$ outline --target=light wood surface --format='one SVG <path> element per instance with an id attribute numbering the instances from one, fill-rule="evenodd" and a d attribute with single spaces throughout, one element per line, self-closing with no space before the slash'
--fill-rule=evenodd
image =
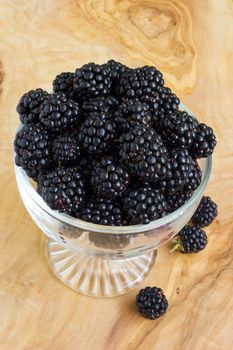
<path id="1" fill-rule="evenodd" d="M 54 0 L 39 1 L 33 0 L 0 0 L 0 9 L 0 179 L 0 350 L 135 350 L 233 350 L 233 181 L 233 110 L 232 106 L 233 84 L 233 27 L 232 4 L 231 0 L 144 0 L 114 0 Z M 218 144 L 214 157 L 213 171 L 207 192 L 219 205 L 219 217 L 207 230 L 210 243 L 204 252 L 189 257 L 178 253 L 169 256 L 167 245 L 159 250 L 157 261 L 151 273 L 142 285 L 155 285 L 163 288 L 169 300 L 170 308 L 166 315 L 158 321 L 146 320 L 136 313 L 134 303 L 135 291 L 121 297 L 106 300 L 89 298 L 79 295 L 60 283 L 52 273 L 46 263 L 41 246 L 42 235 L 25 210 L 17 192 L 12 163 L 12 142 L 18 121 L 15 106 L 20 96 L 29 89 L 39 87 L 50 90 L 53 77 L 61 71 L 72 71 L 77 67 L 89 61 L 103 62 L 112 57 L 131 66 L 151 64 L 162 70 L 167 82 L 179 95 L 184 103 L 203 121 L 213 126 L 218 138 Z"/>

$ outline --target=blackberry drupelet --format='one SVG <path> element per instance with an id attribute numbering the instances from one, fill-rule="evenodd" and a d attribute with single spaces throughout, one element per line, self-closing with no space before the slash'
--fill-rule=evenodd
<path id="1" fill-rule="evenodd" d="M 198 163 L 194 158 L 191 163 L 191 166 L 185 186 L 186 191 L 193 191 L 197 189 L 201 182 L 202 178 L 202 173 Z"/>
<path id="2" fill-rule="evenodd" d="M 181 207 L 184 204 L 190 199 L 192 195 L 192 191 L 184 190 L 186 189 L 181 189 L 181 190 L 175 193 L 169 194 L 165 194 L 165 198 L 167 202 L 168 206 L 168 210 L 170 213 Z"/>
<path id="3" fill-rule="evenodd" d="M 200 123 L 196 131 L 195 138 L 194 138 L 190 149 L 193 156 L 193 157 L 198 158 L 204 157 L 205 158 L 212 154 L 217 143 L 216 138 L 216 136 L 215 136 L 212 128 L 203 123 Z"/>
<path id="4" fill-rule="evenodd" d="M 151 128 L 147 128 L 146 126 L 138 126 L 134 128 L 129 130 L 129 132 L 122 134 L 119 140 L 119 154 L 122 161 L 125 165 L 131 172 L 134 176 L 143 180 L 152 182 L 156 181 L 165 177 L 167 173 L 167 159 L 168 161 L 167 151 L 162 141 L 160 136 Z"/>
<path id="5" fill-rule="evenodd" d="M 147 184 L 145 184 L 140 187 L 134 189 L 128 190 L 130 191 L 124 195 L 123 200 L 123 207 L 129 224 L 147 224 L 153 220 L 160 218 L 165 215 L 166 215 L 167 211 L 167 203 L 162 193 L 158 190 L 153 188 Z"/>
<path id="6" fill-rule="evenodd" d="M 44 130 L 40 124 L 31 124 L 25 125 L 17 132 L 14 142 L 14 149 L 16 154 L 15 158 L 15 162 L 17 166 L 21 166 L 27 173 L 31 177 L 37 180 L 37 176 L 40 170 L 47 168 L 51 165 L 51 147 L 48 134 L 46 130 Z"/>
<path id="7" fill-rule="evenodd" d="M 47 92 L 39 88 L 36 88 L 38 89 L 28 91 L 28 92 L 23 95 L 20 99 L 18 104 L 16 108 L 16 110 L 19 114 L 20 120 L 22 124 L 25 124 L 38 123 L 39 119 L 39 116 L 41 105 L 49 95 Z"/>
<path id="8" fill-rule="evenodd" d="M 152 125 L 152 118 L 150 108 L 147 104 L 142 102 L 137 99 L 125 99 L 123 101 L 114 115 L 114 119 L 117 125 L 118 131 L 119 129 L 121 133 L 129 131 L 130 128 L 141 125 L 148 126 L 148 127 Z"/>
<path id="9" fill-rule="evenodd" d="M 194 138 L 196 134 L 198 124 L 197 120 L 183 111 L 176 111 L 172 114 L 170 114 L 164 118 L 161 118 L 159 127 L 162 138 L 169 146 L 173 147 L 177 146 L 178 147 L 186 147 L 186 148 L 190 147 L 193 142 Z"/>
<path id="10" fill-rule="evenodd" d="M 74 91 L 74 73 L 68 72 L 64 72 L 59 74 L 55 77 L 55 78 L 53 82 L 53 91 L 56 93 L 64 93 L 67 98 L 70 99 L 75 100 L 78 98 L 77 97 Z"/>
<path id="11" fill-rule="evenodd" d="M 200 227 L 204 227 L 210 225 L 216 217 L 218 215 L 217 206 L 215 202 L 213 202 L 211 198 L 207 196 L 203 196 L 199 205 L 192 218 L 192 222 Z"/>
<path id="12" fill-rule="evenodd" d="M 80 121 L 80 112 L 79 105 L 75 102 L 66 98 L 64 94 L 60 93 L 54 93 L 49 96 L 43 103 L 41 106 L 41 110 L 40 112 L 39 119 L 44 128 L 51 131 L 60 133 L 74 128 L 78 128 Z"/>
<path id="13" fill-rule="evenodd" d="M 182 148 L 180 149 L 174 149 L 169 152 L 169 160 L 167 164 L 167 175 L 163 180 L 158 182 L 158 187 L 161 191 L 169 194 L 173 194 L 183 188 L 188 180 L 188 177 L 191 169 L 192 159 L 187 149 Z"/>
<path id="14" fill-rule="evenodd" d="M 197 253 L 205 248 L 207 244 L 207 236 L 205 232 L 197 226 L 190 226 L 186 225 L 179 233 L 175 240 L 174 240 L 176 244 L 173 250 L 177 249 L 184 253 Z"/>
<path id="15" fill-rule="evenodd" d="M 145 288 L 140 290 L 136 297 L 136 305 L 138 309 L 139 312 L 145 317 L 149 319 L 153 320 L 160 317 L 160 316 L 164 315 L 167 310 L 168 306 L 168 302 L 164 293 L 162 289 L 155 287 L 147 287 Z"/>
<path id="16" fill-rule="evenodd" d="M 80 159 L 81 155 L 80 147 L 78 143 L 77 136 L 74 135 L 64 134 L 56 137 L 53 142 L 53 146 L 52 151 L 53 151 L 54 161 L 59 164 L 66 165 L 75 165 L 79 159 Z"/>
<path id="17" fill-rule="evenodd" d="M 110 120 L 106 113 L 101 113 L 99 114 L 95 114 L 87 118 L 82 125 L 79 135 L 79 140 L 81 145 L 86 152 L 92 156 L 97 157 L 107 153 L 112 146 L 116 135 L 116 127 L 114 122 Z"/>
<path id="18" fill-rule="evenodd" d="M 82 220 L 96 224 L 114 226 L 118 226 L 122 225 L 122 213 L 120 207 L 117 203 L 115 203 L 110 200 L 99 198 L 101 199 L 91 200 L 87 201 L 85 205 L 81 210 L 81 212 L 80 216 Z"/>
<path id="19" fill-rule="evenodd" d="M 114 97 L 110 95 L 109 96 L 105 96 L 101 97 L 93 98 L 89 100 L 84 101 L 82 107 L 82 113 L 86 116 L 90 116 L 95 113 L 107 113 L 111 116 L 117 108 L 118 108 L 119 104 L 118 100 Z"/>
<path id="20" fill-rule="evenodd" d="M 103 65 L 99 65 L 94 63 L 89 63 L 84 65 L 80 68 L 76 69 L 75 73 L 74 82 L 74 89 L 78 96 L 83 99 L 88 99 L 100 96 L 105 96 L 110 94 L 111 90 L 111 75 L 108 67 Z"/>
<path id="21" fill-rule="evenodd" d="M 162 73 L 158 71 L 155 67 L 144 66 L 144 67 L 134 69 L 130 69 L 121 74 L 120 78 L 118 82 L 117 93 L 120 97 L 129 98 L 141 98 L 144 96 L 156 96 L 158 92 L 164 84 Z"/>
<path id="22" fill-rule="evenodd" d="M 39 174 L 39 179 L 37 191 L 41 195 L 43 199 L 48 205 L 51 209 L 56 210 L 70 214 L 74 215 L 78 211 L 80 210 L 84 202 L 86 194 L 84 183 L 82 177 L 76 168 L 67 168 L 60 166 L 48 172 Z"/>
<path id="23" fill-rule="evenodd" d="M 122 195 L 126 190 L 129 184 L 130 178 L 128 171 L 123 167 L 115 162 L 112 158 L 106 157 L 101 159 L 101 161 L 94 167 L 92 172 L 91 181 L 93 188 L 94 192 L 96 193 L 97 197 L 104 198 L 108 198 L 112 199 Z"/>

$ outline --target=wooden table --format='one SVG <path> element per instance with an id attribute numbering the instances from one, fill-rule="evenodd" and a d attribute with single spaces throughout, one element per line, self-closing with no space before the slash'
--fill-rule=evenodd
<path id="1" fill-rule="evenodd" d="M 1 88 L 0 113 L 1 117 L 0 132 L 0 207 L 0 249 L 0 350 L 111 350 L 115 349 L 166 350 L 233 350 L 233 178 L 233 111 L 232 107 L 233 67 L 233 45 L 232 4 L 230 0 L 165 0 L 126 0 L 122 1 L 80 0 L 40 1 L 0 0 L 0 74 Z M 158 321 L 146 320 L 136 313 L 134 303 L 135 291 L 124 296 L 112 299 L 95 299 L 79 295 L 60 283 L 47 266 L 41 246 L 41 233 L 27 213 L 17 192 L 12 163 L 12 142 L 18 121 L 15 107 L 20 96 L 29 89 L 39 87 L 51 90 L 51 82 L 56 74 L 62 71 L 72 71 L 77 67 L 89 61 L 103 62 L 112 57 L 131 66 L 147 64 L 156 66 L 163 71 L 166 81 L 179 95 L 184 103 L 203 121 L 213 126 L 218 138 L 218 144 L 214 157 L 213 171 L 207 191 L 219 205 L 219 218 L 207 229 L 209 244 L 205 251 L 197 255 L 187 256 L 177 253 L 170 256 L 167 245 L 159 250 L 158 259 L 151 273 L 142 285 L 157 285 L 164 289 L 169 300 L 170 306 L 168 313 Z"/>

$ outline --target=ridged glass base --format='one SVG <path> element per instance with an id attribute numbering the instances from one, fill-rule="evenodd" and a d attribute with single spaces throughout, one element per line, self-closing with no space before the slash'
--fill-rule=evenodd
<path id="1" fill-rule="evenodd" d="M 87 295 L 97 297 L 111 297 L 127 293 L 133 288 L 134 288 L 145 278 L 151 269 L 154 263 L 156 255 L 156 251 L 132 258 L 112 260 L 110 259 L 104 259 L 92 256 L 84 256 L 78 255 L 66 249 L 54 241 L 48 240 L 46 244 L 48 260 L 53 271 L 62 282 L 77 292 Z"/>

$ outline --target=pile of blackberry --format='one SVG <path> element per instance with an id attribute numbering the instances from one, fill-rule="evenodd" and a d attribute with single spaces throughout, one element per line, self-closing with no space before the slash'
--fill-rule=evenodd
<path id="1" fill-rule="evenodd" d="M 22 125 L 16 135 L 14 143 L 16 165 L 21 166 L 36 183 L 38 192 L 51 208 L 80 219 L 97 224 L 120 226 L 124 225 L 147 224 L 175 210 L 185 203 L 200 184 L 202 175 L 197 159 L 211 155 L 216 144 L 216 138 L 211 128 L 179 108 L 179 99 L 171 89 L 165 86 L 162 73 L 155 67 L 145 66 L 133 69 L 113 60 L 103 64 L 88 63 L 72 72 L 64 72 L 57 75 L 52 83 L 53 92 L 49 93 L 39 88 L 25 93 L 21 98 L 16 108 Z M 197 215 L 192 219 L 201 227 L 212 220 L 214 210 L 211 214 Z"/>

